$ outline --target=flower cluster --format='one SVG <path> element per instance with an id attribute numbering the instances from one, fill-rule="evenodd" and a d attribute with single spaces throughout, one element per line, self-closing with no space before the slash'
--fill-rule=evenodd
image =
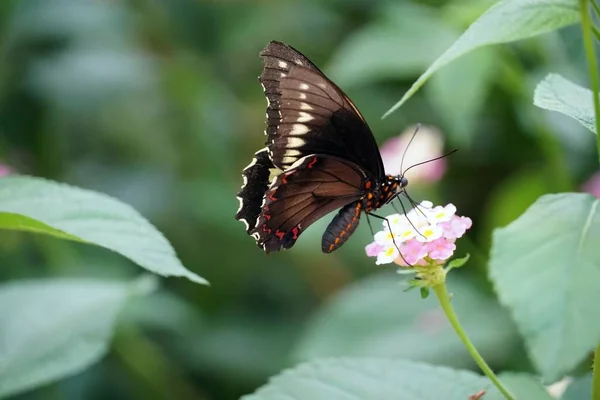
<path id="1" fill-rule="evenodd" d="M 444 206 L 434 206 L 431 202 L 425 201 L 405 214 L 394 214 L 387 217 L 383 224 L 383 230 L 376 233 L 374 237 L 374 242 L 366 246 L 366 252 L 369 257 L 377 257 L 376 265 L 394 262 L 402 266 L 423 266 L 443 263 L 452 256 L 456 247 L 454 242 L 463 235 L 473 224 L 470 218 L 456 215 L 456 207 L 451 204 Z"/>

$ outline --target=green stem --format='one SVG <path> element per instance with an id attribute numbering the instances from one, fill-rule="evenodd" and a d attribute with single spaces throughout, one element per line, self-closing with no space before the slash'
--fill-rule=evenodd
<path id="1" fill-rule="evenodd" d="M 600 346 L 599 344 L 595 351 L 594 357 L 593 368 L 593 377 L 592 396 L 592 400 L 600 400 Z"/>
<path id="2" fill-rule="evenodd" d="M 600 8 L 597 4 L 595 0 L 592 0 L 590 1 L 594 9 L 599 16 L 600 16 Z"/>
<path id="3" fill-rule="evenodd" d="M 600 86 L 597 71 L 597 66 L 592 35 L 592 25 L 589 10 L 589 0 L 579 0 L 581 17 L 582 31 L 584 46 L 588 61 L 589 72 L 594 105 L 596 131 L 597 135 L 597 140 L 598 156 L 600 161 L 600 101 L 599 92 Z"/>
<path id="4" fill-rule="evenodd" d="M 594 25 L 591 26 L 594 35 L 596 39 L 596 40 L 600 41 L 600 30 Z"/>
<path id="5" fill-rule="evenodd" d="M 505 386 L 501 382 L 482 357 L 472 343 L 463 329 L 451 304 L 450 298 L 445 283 L 441 283 L 433 287 L 438 299 L 441 307 L 452 326 L 472 357 L 483 372 L 493 383 L 504 396 L 509 400 L 515 400 L 515 398 Z"/>

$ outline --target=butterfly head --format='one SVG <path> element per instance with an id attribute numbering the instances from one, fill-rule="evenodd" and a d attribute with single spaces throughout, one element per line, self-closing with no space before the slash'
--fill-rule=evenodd
<path id="1" fill-rule="evenodd" d="M 402 176 L 397 176 L 398 183 L 398 187 L 397 191 L 401 191 L 408 186 L 408 181 L 406 177 Z"/>
<path id="2" fill-rule="evenodd" d="M 387 187 L 391 190 L 392 194 L 395 193 L 399 193 L 404 191 L 408 184 L 407 178 L 403 175 L 386 175 L 386 182 L 382 185 Z"/>

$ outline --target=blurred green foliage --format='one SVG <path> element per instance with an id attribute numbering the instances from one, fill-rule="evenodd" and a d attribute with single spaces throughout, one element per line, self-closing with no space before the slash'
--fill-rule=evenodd
<path id="1" fill-rule="evenodd" d="M 122 314 L 109 355 L 86 372 L 22 395 L 20 399 L 236 399 L 263 384 L 270 375 L 294 364 L 311 317 L 340 290 L 379 271 L 363 253 L 371 235 L 365 223 L 346 246 L 330 256 L 320 253 L 320 234 L 328 221 L 318 221 L 290 251 L 266 256 L 233 217 L 238 206 L 235 195 L 241 183 L 240 172 L 263 142 L 265 103 L 257 78 L 262 66 L 257 53 L 272 39 L 284 41 L 304 52 L 346 91 L 366 117 L 379 143 L 417 122 L 436 125 L 446 134 L 447 146 L 461 149 L 449 159 L 449 172 L 438 185 L 413 189 L 414 198 L 454 203 L 475 225 L 456 254 L 472 253 L 468 267 L 452 272 L 478 292 L 493 296 L 485 278 L 491 230 L 512 221 L 541 194 L 576 189 L 595 170 L 594 137 L 573 119 L 541 110 L 531 103 L 535 84 L 551 70 L 577 82 L 585 81 L 586 64 L 578 25 L 516 43 L 479 50 L 443 69 L 398 111 L 382 121 L 379 117 L 403 96 L 414 80 L 493 2 L 489 0 L 355 1 L 269 1 L 253 2 L 182 0 L 15 0 L 0 2 L 1 45 L 0 80 L 0 158 L 21 173 L 41 176 L 108 193 L 132 205 L 166 234 L 186 267 L 211 281 L 211 287 L 198 286 L 185 280 L 163 279 L 159 292 L 133 301 Z M 2 232 L 0 280 L 62 276 L 130 278 L 139 274 L 139 268 L 101 249 L 23 233 Z M 530 362 L 522 357 L 491 357 L 495 369 L 530 370 Z M 415 314 L 413 292 L 393 304 L 399 316 Z M 509 323 L 497 334 L 509 349 L 522 346 Z M 430 352 L 409 355 L 415 360 L 431 359 Z M 485 321 L 485 301 L 477 313 Z M 458 343 L 448 354 L 464 351 Z M 369 325 L 370 317 L 355 323 Z M 400 346 L 407 332 L 397 337 Z"/>

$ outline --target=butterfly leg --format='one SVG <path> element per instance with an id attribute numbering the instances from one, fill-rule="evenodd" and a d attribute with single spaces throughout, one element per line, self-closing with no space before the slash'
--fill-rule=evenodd
<path id="1" fill-rule="evenodd" d="M 366 215 L 367 222 L 369 226 L 370 230 L 372 236 L 374 236 L 374 233 L 371 222 L 369 218 L 369 214 L 368 213 L 364 214 Z"/>

